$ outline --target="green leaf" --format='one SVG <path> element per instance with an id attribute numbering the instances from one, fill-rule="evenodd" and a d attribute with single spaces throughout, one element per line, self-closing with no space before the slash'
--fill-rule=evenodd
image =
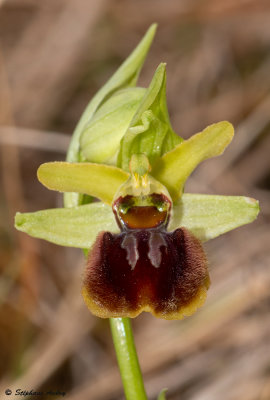
<path id="1" fill-rule="evenodd" d="M 115 194 L 121 185 L 128 179 L 129 175 L 125 172 L 117 167 L 100 164 L 83 163 L 52 162 L 43 164 L 39 168 L 37 174 L 39 180 L 43 185 L 52 190 L 56 190 L 62 192 L 75 192 L 89 195 L 100 199 L 107 204 L 111 204 Z"/>
<path id="2" fill-rule="evenodd" d="M 132 120 L 129 128 L 122 139 L 118 158 L 117 165 L 127 171 L 130 159 L 133 154 L 144 153 L 148 157 L 151 164 L 155 161 L 154 160 L 173 148 L 183 140 L 175 134 L 171 126 L 168 114 L 166 99 L 166 71 L 165 64 L 160 64 L 156 71 L 148 89 L 144 96 L 138 109 Z"/>
<path id="3" fill-rule="evenodd" d="M 205 242 L 242 225 L 250 223 L 255 220 L 259 212 L 259 203 L 254 199 L 246 197 L 238 196 L 205 195 L 201 194 L 185 194 L 174 204 L 173 211 L 173 217 L 168 229 L 172 231 L 180 227 L 186 227 L 194 233 L 201 241 Z"/>
<path id="4" fill-rule="evenodd" d="M 46 240 L 53 243 L 64 246 L 76 247 L 85 249 L 90 248 L 95 240 L 98 233 L 102 231 L 119 232 L 111 207 L 99 202 L 90 204 L 71 208 L 61 208 L 39 211 L 31 213 L 17 213 L 15 217 L 15 226 L 18 230 L 26 233 L 34 237 Z"/>
<path id="5" fill-rule="evenodd" d="M 170 193 L 174 201 L 181 196 L 183 189 L 186 180 L 199 163 L 208 158 L 217 156 L 222 154 L 227 145 L 231 142 L 234 132 L 233 126 L 228 121 L 223 121 L 209 126 L 201 132 L 184 141 L 174 149 L 161 157 L 152 168 L 151 174 L 158 180 L 166 186 Z"/>
<path id="6" fill-rule="evenodd" d="M 163 388 L 161 392 L 160 392 L 157 400 L 166 400 L 166 396 L 165 395 L 168 389 L 166 387 L 164 390 Z"/>
<path id="7" fill-rule="evenodd" d="M 150 46 L 154 37 L 157 25 L 153 23 L 150 27 L 143 38 L 131 54 L 108 81 L 96 94 L 90 102 L 83 113 L 76 127 L 72 137 L 66 158 L 68 162 L 80 162 L 80 137 L 82 132 L 91 119 L 98 108 L 108 97 L 118 90 L 135 86 L 141 69 Z M 79 201 L 79 195 L 76 193 L 68 193 L 64 197 L 65 206 L 70 207 L 78 205 Z"/>
<path id="8" fill-rule="evenodd" d="M 81 153 L 87 161 L 99 163 L 116 163 L 116 155 L 119 148 L 119 144 L 129 125 L 144 95 L 146 90 L 142 88 L 129 88 L 117 92 L 106 101 L 96 112 L 90 122 L 82 132 L 80 143 L 81 147 Z"/>

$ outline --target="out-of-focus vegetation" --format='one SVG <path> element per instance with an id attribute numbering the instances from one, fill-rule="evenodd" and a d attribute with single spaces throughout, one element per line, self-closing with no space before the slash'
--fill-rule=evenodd
<path id="1" fill-rule="evenodd" d="M 112 400 L 124 398 L 107 321 L 98 319 L 89 314 L 80 295 L 81 277 L 84 265 L 83 255 L 78 251 L 55 246 L 16 232 L 13 227 L 14 211 L 32 211 L 61 205 L 62 198 L 44 188 L 36 180 L 36 169 L 43 162 L 64 159 L 71 133 L 88 101 L 127 56 L 152 22 L 159 22 L 157 35 L 140 78 L 140 85 L 147 87 L 160 60 L 167 63 L 168 85 L 167 94 L 171 119 L 174 130 L 186 138 L 213 122 L 228 120 L 236 126 L 236 137 L 222 157 L 204 163 L 192 176 L 186 188 L 189 192 L 243 195 L 252 196 L 260 200 L 262 213 L 256 222 L 207 243 L 206 248 L 209 258 L 212 283 L 206 305 L 193 316 L 183 321 L 160 321 L 145 313 L 134 321 L 136 342 L 150 400 L 155 397 L 161 387 L 169 387 L 168 400 L 270 400 L 269 374 L 270 368 L 270 319 L 269 315 L 270 293 L 269 253 L 270 147 L 270 3 L 265 0 L 207 0 L 203 1 L 183 0 L 136 0 L 84 0 L 68 1 L 0 0 L 0 332 L 0 398 L 6 389 L 43 391 L 42 400 L 53 398 L 46 391 L 65 392 L 67 400 Z"/>

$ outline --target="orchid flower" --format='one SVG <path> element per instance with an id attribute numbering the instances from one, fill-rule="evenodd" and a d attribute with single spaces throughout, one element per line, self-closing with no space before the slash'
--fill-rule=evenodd
<path id="1" fill-rule="evenodd" d="M 234 130 L 229 122 L 224 121 L 213 124 L 186 140 L 177 135 L 170 124 L 166 102 L 166 64 L 159 65 L 148 88 L 135 87 L 136 81 L 155 32 L 153 25 L 135 50 L 107 83 L 90 102 L 75 130 L 68 153 L 67 162 L 52 162 L 41 165 L 38 170 L 38 178 L 47 188 L 65 193 L 65 207 L 28 213 L 17 213 L 15 221 L 16 228 L 34 237 L 44 239 L 59 245 L 76 247 L 89 250 L 82 291 L 86 303 L 92 313 L 100 317 L 134 317 L 143 311 L 148 311 L 157 317 L 167 319 L 179 319 L 192 314 L 204 303 L 210 282 L 205 254 L 202 243 L 254 220 L 259 212 L 258 201 L 248 197 L 195 194 L 184 193 L 185 182 L 200 162 L 222 154 L 233 138 Z"/>

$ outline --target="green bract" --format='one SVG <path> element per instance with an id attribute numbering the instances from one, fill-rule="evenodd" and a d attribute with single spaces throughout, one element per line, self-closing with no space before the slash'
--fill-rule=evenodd
<path id="1" fill-rule="evenodd" d="M 83 131 L 80 140 L 81 152 L 83 156 L 87 161 L 96 162 L 103 162 L 116 164 L 116 157 L 119 147 L 119 143 L 128 128 L 131 121 L 145 93 L 145 89 L 141 88 L 129 88 L 118 91 L 113 95 L 99 108 Z"/>
<path id="2" fill-rule="evenodd" d="M 131 167 L 142 174 L 148 172 L 148 157 L 151 167 L 150 174 L 168 190 L 174 203 L 169 231 L 182 226 L 187 228 L 202 241 L 206 241 L 237 227 L 251 222 L 255 219 L 259 211 L 258 201 L 246 197 L 191 194 L 183 194 L 185 181 L 199 163 L 208 158 L 222 154 L 224 150 L 233 138 L 233 126 L 228 122 L 224 121 L 209 126 L 201 132 L 185 140 L 176 135 L 170 124 L 166 102 L 166 75 L 165 64 L 160 64 L 156 71 L 148 89 L 134 87 L 157 26 L 152 25 L 138 46 L 118 70 L 89 103 L 76 128 L 69 149 L 66 162 L 47 163 L 40 166 L 38 173 L 39 180 L 50 189 L 65 192 L 65 206 L 70 208 L 46 210 L 26 214 L 17 213 L 15 223 L 16 228 L 31 235 L 62 245 L 83 248 L 90 248 L 99 232 L 104 230 L 117 233 L 118 229 L 111 208 L 111 204 L 119 188 L 129 177 L 129 162 L 133 154 L 145 154 L 136 158 L 136 166 Z M 81 205 L 80 196 L 85 194 L 98 198 L 101 202 Z"/>
<path id="3" fill-rule="evenodd" d="M 153 24 L 148 30 L 140 43 L 110 79 L 96 94 L 87 106 L 80 119 L 76 127 L 70 143 L 67 155 L 67 162 L 77 162 L 81 161 L 80 140 L 81 134 L 90 122 L 94 114 L 107 98 L 112 95 L 117 91 L 126 88 L 135 87 L 141 69 L 156 31 L 156 24 Z M 81 201 L 79 195 L 76 193 L 67 193 L 64 197 L 64 202 L 66 207 L 70 207 L 79 205 Z"/>
<path id="4" fill-rule="evenodd" d="M 80 155 L 80 137 L 82 132 L 91 120 L 94 114 L 104 101 L 106 99 L 118 90 L 130 87 L 134 87 L 136 85 L 138 77 L 146 56 L 156 31 L 156 24 L 153 24 L 148 30 L 142 40 L 136 48 L 104 86 L 99 90 L 87 106 L 80 119 L 75 129 L 67 155 L 67 161 L 76 162 L 80 160 L 79 153 Z"/>

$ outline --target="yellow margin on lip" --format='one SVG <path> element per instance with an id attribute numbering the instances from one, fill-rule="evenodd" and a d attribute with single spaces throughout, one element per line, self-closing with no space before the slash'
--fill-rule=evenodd
<path id="1" fill-rule="evenodd" d="M 104 308 L 103 305 L 96 302 L 89 296 L 87 289 L 84 285 L 82 289 L 82 294 L 85 302 L 89 310 L 95 315 L 101 318 L 114 318 L 127 317 L 132 318 L 137 317 L 140 313 L 144 311 L 149 312 L 155 317 L 164 319 L 169 320 L 180 320 L 195 313 L 197 309 L 201 307 L 205 303 L 207 296 L 207 291 L 209 287 L 210 283 L 209 277 L 202 286 L 200 286 L 196 295 L 189 304 L 181 307 L 179 311 L 170 313 L 156 313 L 149 305 L 143 306 L 137 310 L 128 312 L 124 311 L 120 313 L 111 311 Z"/>

